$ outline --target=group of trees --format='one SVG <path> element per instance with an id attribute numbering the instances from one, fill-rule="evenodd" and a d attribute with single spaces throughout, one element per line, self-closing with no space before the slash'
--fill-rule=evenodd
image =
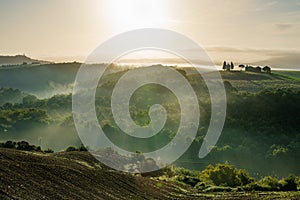
<path id="1" fill-rule="evenodd" d="M 27 142 L 28 141 L 23 141 L 17 142 L 9 140 L 10 141 L 3 142 L 1 143 L 0 141 L 0 148 L 6 148 L 19 150 L 28 151 L 33 151 L 40 152 L 51 153 L 55 152 L 52 149 L 42 150 L 40 146 L 32 145 Z M 88 149 L 82 144 L 78 147 L 70 146 L 65 150 L 66 152 L 77 151 L 88 151 Z"/>
<path id="2" fill-rule="evenodd" d="M 20 103 L 22 102 L 22 98 L 23 98 L 25 94 L 23 94 L 20 90 L 16 89 L 8 88 L 0 88 L 0 106 L 8 102 L 15 103 Z"/>
<path id="3" fill-rule="evenodd" d="M 7 141 L 3 143 L 0 143 L 0 147 L 3 148 L 7 148 L 20 150 L 27 151 L 35 151 L 40 152 L 42 151 L 40 146 L 31 145 L 27 142 L 25 141 L 15 142 L 11 141 Z"/>
<path id="4" fill-rule="evenodd" d="M 241 65 L 238 66 L 242 69 L 243 68 L 245 68 L 245 71 L 254 72 L 259 73 L 263 71 L 263 72 L 267 73 L 271 73 L 271 68 L 268 66 L 266 66 L 262 68 L 259 66 L 255 67 L 246 65 L 247 66 Z"/>
<path id="5" fill-rule="evenodd" d="M 221 163 L 228 162 L 240 167 L 245 168 L 255 177 L 270 175 L 285 176 L 290 173 L 300 174 L 299 163 L 297 162 L 300 152 L 300 138 L 299 134 L 300 130 L 299 118 L 300 114 L 300 91 L 291 90 L 282 88 L 283 89 L 267 89 L 255 94 L 232 91 L 227 93 L 227 112 L 225 124 L 222 134 L 217 144 L 206 158 L 199 160 L 197 156 L 207 130 L 207 124 L 202 123 L 203 127 L 199 129 L 198 134 L 188 151 L 177 162 L 178 166 L 186 167 L 187 166 L 193 169 L 201 168 L 204 163 Z M 205 123 L 205 118 L 210 116 L 202 115 Z"/>
<path id="6" fill-rule="evenodd" d="M 247 65 L 241 64 L 237 67 L 241 68 L 241 70 L 245 69 L 245 71 L 254 72 L 258 73 L 264 71 L 262 72 L 271 73 L 271 68 L 268 66 L 263 67 L 263 68 L 259 66 L 255 67 Z M 225 71 L 232 71 L 230 70 L 234 69 L 234 65 L 233 62 L 227 63 L 225 60 L 223 63 L 222 69 Z"/>
<path id="7" fill-rule="evenodd" d="M 233 165 L 227 164 L 218 164 L 214 165 L 208 165 L 204 170 L 200 171 L 193 171 L 186 169 L 172 166 L 161 170 L 164 172 L 159 176 L 160 181 L 164 176 L 166 181 L 173 181 L 180 182 L 193 187 L 198 190 L 211 192 L 218 191 L 257 191 L 298 191 L 300 188 L 300 178 L 294 175 L 290 175 L 286 177 L 281 179 L 277 179 L 276 177 L 268 176 L 257 179 L 253 178 L 246 170 L 242 169 L 236 169 Z"/>
<path id="8" fill-rule="evenodd" d="M 88 151 L 88 149 L 82 144 L 78 147 L 70 146 L 65 150 L 66 152 L 79 151 Z"/>
<path id="9" fill-rule="evenodd" d="M 31 128 L 45 125 L 49 122 L 49 118 L 46 112 L 43 110 L 31 108 L 21 109 L 16 109 L 12 108 L 10 109 L 0 108 L 0 131 L 5 131 L 3 132 L 12 131 L 20 131 L 28 128 L 31 127 Z"/>
<path id="10" fill-rule="evenodd" d="M 230 71 L 230 70 L 234 69 L 234 65 L 233 62 L 228 63 L 225 61 L 224 60 L 222 69 L 226 71 Z"/>

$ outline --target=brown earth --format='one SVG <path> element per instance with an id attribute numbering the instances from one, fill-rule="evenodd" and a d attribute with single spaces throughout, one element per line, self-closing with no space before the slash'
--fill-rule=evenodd
<path id="1" fill-rule="evenodd" d="M 191 187 L 168 182 L 163 182 L 140 176 L 116 171 L 112 170 L 96 161 L 88 152 L 65 152 L 49 154 L 41 153 L 36 153 L 0 148 L 0 199 L 133 199 L 131 200 L 140 199 L 300 199 L 300 193 L 245 193 L 241 192 L 229 193 L 202 193 L 195 190 Z"/>

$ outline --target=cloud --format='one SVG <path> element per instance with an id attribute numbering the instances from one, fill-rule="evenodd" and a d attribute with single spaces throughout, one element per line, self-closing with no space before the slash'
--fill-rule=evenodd
<path id="1" fill-rule="evenodd" d="M 262 49 L 244 48 L 227 47 L 225 46 L 212 46 L 204 48 L 208 51 L 211 52 L 215 51 L 216 52 L 224 52 L 229 53 L 227 52 L 234 53 L 263 53 L 263 54 L 275 56 L 276 55 L 280 55 L 283 53 L 296 53 L 294 52 L 300 53 L 299 51 L 275 49 Z"/>
<path id="2" fill-rule="evenodd" d="M 261 4 L 257 7 L 254 9 L 254 11 L 259 12 L 264 11 L 271 8 L 272 7 L 278 3 L 278 1 L 271 1 L 264 4 Z"/>
<path id="3" fill-rule="evenodd" d="M 275 28 L 282 31 L 293 28 L 297 25 L 296 24 L 286 23 L 279 23 L 274 25 L 277 27 Z"/>
<path id="4" fill-rule="evenodd" d="M 260 63 L 265 63 L 276 68 L 284 68 L 289 69 L 300 70 L 300 53 L 298 52 L 286 52 L 281 53 L 281 54 L 265 60 L 259 61 L 253 64 Z"/>
<path id="5" fill-rule="evenodd" d="M 238 48 L 222 46 L 212 46 L 204 48 L 212 60 L 215 65 L 221 65 L 224 60 L 234 62 L 234 64 L 247 64 L 257 66 L 255 65 L 263 66 L 267 65 L 273 68 L 288 69 L 300 70 L 300 50 L 293 50 L 271 49 L 260 49 L 242 48 Z M 179 65 L 186 64 L 186 61 L 177 57 L 157 57 L 155 58 L 140 58 L 124 59 L 120 60 L 121 63 L 134 64 L 170 64 Z M 211 65 L 211 62 L 199 57 L 195 57 L 191 60 L 194 64 L 207 65 Z M 195 53 L 195 49 L 186 49 L 192 56 L 194 51 Z"/>

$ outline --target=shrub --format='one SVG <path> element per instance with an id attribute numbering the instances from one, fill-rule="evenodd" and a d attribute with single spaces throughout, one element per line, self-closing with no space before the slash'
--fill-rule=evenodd
<path id="1" fill-rule="evenodd" d="M 258 181 L 258 185 L 262 186 L 260 187 L 265 189 L 262 190 L 269 190 L 276 191 L 280 189 L 280 185 L 279 181 L 275 178 L 270 176 L 267 176 L 262 179 Z"/>
<path id="2" fill-rule="evenodd" d="M 82 143 L 78 149 L 80 151 L 88 151 L 86 147 L 85 147 Z"/>
<path id="3" fill-rule="evenodd" d="M 202 171 L 201 175 L 204 179 L 208 179 L 212 181 L 215 185 L 220 186 L 226 186 L 233 187 L 245 185 L 250 183 L 254 181 L 254 179 L 250 176 L 248 172 L 244 170 L 237 170 L 234 166 L 226 164 L 217 164 L 215 167 L 211 165 L 209 165 L 206 169 Z"/>
<path id="4" fill-rule="evenodd" d="M 203 191 L 204 190 L 212 186 L 213 185 L 212 182 L 201 182 L 203 181 L 199 182 L 194 186 L 195 189 Z"/>
<path id="5" fill-rule="evenodd" d="M 40 146 L 31 145 L 27 142 L 26 141 L 16 142 L 18 143 L 11 141 L 7 141 L 4 143 L 0 143 L 0 147 L 5 148 L 10 148 L 19 150 L 28 151 L 42 151 Z"/>
<path id="6" fill-rule="evenodd" d="M 16 149 L 21 150 L 29 151 L 33 151 L 33 147 L 30 145 L 29 144 L 29 143 L 25 141 L 20 141 L 22 142 L 17 142 L 17 146 Z"/>
<path id="7" fill-rule="evenodd" d="M 233 192 L 234 190 L 234 189 L 230 187 L 218 186 L 212 186 L 204 190 L 204 192 Z"/>
<path id="8" fill-rule="evenodd" d="M 78 149 L 77 148 L 73 146 L 70 146 L 64 151 L 69 152 L 74 151 L 78 151 Z"/>
<path id="9" fill-rule="evenodd" d="M 54 151 L 53 150 L 48 148 L 49 149 L 43 151 L 46 153 L 53 153 Z"/>
<path id="10" fill-rule="evenodd" d="M 186 176 L 181 176 L 176 179 L 180 182 L 186 183 L 184 184 L 191 185 L 193 187 L 194 187 L 200 182 L 201 182 L 199 178 L 198 177 Z"/>
<path id="11" fill-rule="evenodd" d="M 24 141 L 20 141 L 22 142 L 17 142 L 16 150 L 17 148 L 17 150 L 30 151 L 41 151 L 41 147 L 40 146 L 30 145 L 28 142 Z"/>
<path id="12" fill-rule="evenodd" d="M 5 148 L 16 148 L 16 142 L 8 141 L 4 142 L 6 143 L 2 143 L 1 142 L 0 147 Z"/>
<path id="13" fill-rule="evenodd" d="M 247 191 L 268 191 L 271 189 L 267 186 L 265 185 L 261 185 L 257 183 L 259 182 L 253 182 L 243 187 L 244 190 Z"/>
<path id="14" fill-rule="evenodd" d="M 254 181 L 254 180 L 246 170 L 242 169 L 238 170 L 236 174 L 238 179 L 239 179 L 240 185 L 243 186 L 248 184 Z"/>
<path id="15" fill-rule="evenodd" d="M 297 191 L 297 190 L 299 178 L 293 175 L 291 175 L 286 178 L 279 180 L 273 177 L 269 176 L 265 177 L 257 182 L 249 184 L 243 188 L 246 190 L 249 191 Z"/>
<path id="16" fill-rule="evenodd" d="M 159 170 L 161 174 L 161 176 L 163 176 L 169 178 L 174 177 L 176 174 L 176 167 L 175 167 L 171 165 L 172 166 L 168 166 L 164 168 L 162 168 Z"/>
<path id="17" fill-rule="evenodd" d="M 288 176 L 289 177 L 283 179 L 280 181 L 281 185 L 281 186 L 280 190 L 285 191 L 297 191 L 298 181 L 298 177 L 294 176 L 295 175 L 292 175 Z"/>

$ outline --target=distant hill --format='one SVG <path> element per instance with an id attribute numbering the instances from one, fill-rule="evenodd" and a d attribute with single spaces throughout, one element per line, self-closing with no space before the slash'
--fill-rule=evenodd
<path id="1" fill-rule="evenodd" d="M 20 91 L 35 95 L 40 98 L 47 98 L 57 94 L 64 94 L 71 93 L 73 88 L 73 84 L 75 80 L 77 72 L 81 65 L 81 63 L 74 62 L 70 63 L 33 64 L 23 65 L 18 65 L 0 68 L 0 87 L 19 89 Z M 221 71 L 221 75 L 224 81 L 230 82 L 233 87 L 240 91 L 253 92 L 258 92 L 264 89 L 269 89 L 281 87 L 287 87 L 294 89 L 300 90 L 299 80 L 291 78 L 291 73 L 295 77 L 299 77 L 300 72 L 289 72 L 283 76 L 278 76 L 279 71 L 275 71 L 271 74 L 240 71 L 235 71 L 225 72 Z M 111 82 L 119 79 L 128 68 L 114 67 L 112 69 L 108 70 L 106 75 L 102 80 L 105 82 Z M 183 68 L 179 68 L 186 72 L 186 76 L 191 80 L 195 79 L 196 80 L 202 78 L 195 69 Z M 280 73 L 284 73 L 281 70 Z"/>
<path id="2" fill-rule="evenodd" d="M 27 93 L 32 94 L 40 98 L 47 98 L 52 96 L 56 94 L 64 94 L 71 93 L 73 88 L 73 84 L 75 80 L 77 72 L 81 65 L 81 63 L 75 62 L 70 63 L 60 63 L 40 64 L 16 65 L 12 65 L 8 67 L 0 67 L 0 87 L 19 89 L 20 90 Z M 112 69 L 106 71 L 108 73 L 118 74 L 115 72 L 122 71 L 117 66 Z M 116 75 L 112 75 L 108 78 L 120 77 Z"/>
<path id="3" fill-rule="evenodd" d="M 14 56 L 0 56 L 0 66 L 9 65 L 14 65 L 31 64 L 46 64 L 51 62 L 46 61 L 38 60 L 30 58 L 24 55 L 16 55 Z"/>
<path id="4" fill-rule="evenodd" d="M 48 97 L 52 96 L 56 94 L 63 94 L 72 92 L 72 85 L 75 79 L 76 74 L 81 64 L 77 63 L 65 63 L 61 64 L 45 64 L 28 67 L 9 67 L 5 69 L 0 69 L 0 87 L 13 88 L 18 89 L 24 92 L 33 94 L 41 98 Z"/>
<path id="5" fill-rule="evenodd" d="M 270 89 L 271 90 L 281 88 L 288 88 L 299 91 L 300 89 L 299 79 L 300 75 L 300 71 L 277 71 L 273 70 L 271 74 L 265 73 L 263 72 L 259 73 L 243 71 L 238 71 L 220 71 L 221 76 L 223 80 L 228 82 L 236 89 L 241 92 L 245 92 L 256 93 L 266 89 Z M 199 78 L 199 76 L 195 70 L 187 69 L 188 77 L 195 79 Z"/>

